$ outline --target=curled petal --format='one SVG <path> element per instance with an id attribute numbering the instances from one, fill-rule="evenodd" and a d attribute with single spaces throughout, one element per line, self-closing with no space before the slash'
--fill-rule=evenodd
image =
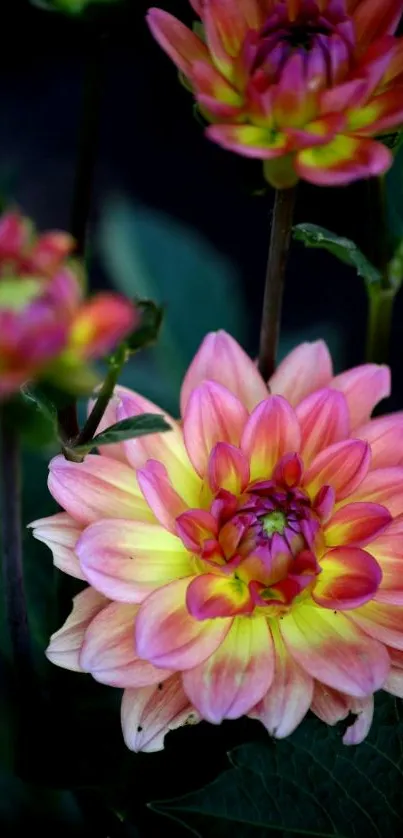
<path id="1" fill-rule="evenodd" d="M 318 389 L 328 386 L 332 376 L 332 361 L 327 346 L 322 340 L 314 342 L 301 344 L 289 353 L 279 365 L 269 382 L 271 393 L 282 395 L 293 406 L 298 405 L 306 396 Z"/>
<path id="2" fill-rule="evenodd" d="M 202 552 L 206 542 L 216 539 L 218 529 L 217 525 L 217 521 L 209 512 L 199 509 L 194 510 L 189 510 L 180 515 L 176 522 L 177 532 L 182 541 L 189 551 L 198 553 Z"/>
<path id="3" fill-rule="evenodd" d="M 357 546 L 364 546 L 380 535 L 391 522 L 392 517 L 386 508 L 378 504 L 362 502 L 347 504 L 336 511 L 324 528 L 326 544 L 330 547 L 337 547 L 342 545 Z"/>
<path id="4" fill-rule="evenodd" d="M 304 484 L 311 497 L 315 496 L 324 485 L 330 485 L 335 491 L 336 501 L 348 496 L 359 487 L 367 474 L 370 462 L 370 449 L 367 443 L 359 440 L 346 440 L 329 446 L 316 456 L 304 476 Z"/>
<path id="5" fill-rule="evenodd" d="M 352 725 L 349 725 L 343 736 L 343 744 L 348 745 L 358 745 L 365 739 L 370 729 L 372 723 L 374 711 L 374 699 L 372 695 L 365 698 L 354 698 L 350 699 L 350 712 L 356 715 L 356 718 Z"/>
<path id="6" fill-rule="evenodd" d="M 318 608 L 310 604 L 302 604 L 284 617 L 280 623 L 280 631 L 287 647 L 293 658 L 314 678 L 329 686 L 359 698 L 371 694 L 382 686 L 388 674 L 390 666 L 389 657 L 382 643 L 375 641 L 357 627 L 350 618 L 339 612 Z"/>
<path id="7" fill-rule="evenodd" d="M 190 615 L 186 605 L 186 594 L 191 578 L 176 581 L 161 588 L 150 595 L 141 606 L 136 621 L 136 641 L 138 654 L 155 665 L 170 669 L 187 670 L 207 659 L 222 643 L 232 624 L 232 618 L 224 618 L 217 620 L 198 620 Z"/>
<path id="8" fill-rule="evenodd" d="M 51 636 L 49 645 L 46 651 L 47 658 L 53 663 L 61 667 L 76 671 L 83 671 L 80 664 L 80 655 L 86 631 L 94 617 L 110 602 L 107 598 L 89 586 L 73 599 L 73 610 L 62 627 Z"/>
<path id="9" fill-rule="evenodd" d="M 271 686 L 262 699 L 249 714 L 253 718 L 259 719 L 271 735 L 279 739 L 286 737 L 293 732 L 300 723 L 308 711 L 311 704 L 313 689 L 313 680 L 309 674 L 296 663 L 288 651 L 280 635 L 277 632 L 274 636 L 275 642 L 275 653 L 274 676 Z"/>
<path id="10" fill-rule="evenodd" d="M 205 380 L 215 381 L 223 385 L 235 395 L 245 406 L 248 410 L 252 410 L 258 403 L 267 397 L 268 390 L 258 371 L 256 366 L 233 337 L 221 330 L 217 332 L 211 332 L 206 336 L 188 369 L 182 385 L 181 396 L 181 412 L 183 416 L 191 393 L 195 388 Z"/>
<path id="11" fill-rule="evenodd" d="M 300 444 L 300 430 L 294 411 L 287 401 L 282 396 L 271 396 L 255 408 L 248 420 L 242 436 L 241 447 L 246 456 L 250 459 L 250 477 L 252 481 L 264 478 L 270 478 L 277 463 L 284 454 L 298 452 Z"/>
<path id="12" fill-rule="evenodd" d="M 156 524 L 112 519 L 98 522 L 85 530 L 78 543 L 76 549 L 85 578 L 98 590 L 115 600 L 130 603 L 140 603 L 150 592 L 172 580 L 192 574 L 192 564 L 191 557 L 178 538 Z"/>
<path id="13" fill-rule="evenodd" d="M 331 386 L 344 394 L 348 405 L 352 430 L 368 421 L 375 406 L 383 399 L 390 395 L 390 371 L 388 367 L 374 364 L 366 364 L 351 369 L 333 378 Z"/>
<path id="14" fill-rule="evenodd" d="M 392 466 L 403 465 L 403 447 L 401 444 L 403 437 L 403 412 L 398 413 L 376 418 L 361 426 L 354 431 L 354 437 L 367 441 L 371 447 L 371 469 L 386 468 Z"/>
<path id="15" fill-rule="evenodd" d="M 222 442 L 220 442 L 215 445 L 210 455 L 208 466 L 208 476 L 211 489 L 214 494 L 221 489 L 223 489 L 235 495 L 241 494 L 246 488 L 249 482 L 249 465 L 245 456 L 241 450 L 232 445 Z"/>
<path id="16" fill-rule="evenodd" d="M 184 689 L 190 700 L 200 713 L 201 717 L 215 724 L 219 724 L 224 718 L 235 719 L 245 714 L 262 699 L 269 688 L 272 680 L 274 665 L 272 640 L 266 620 L 262 615 L 251 619 L 236 618 L 223 643 L 207 660 L 184 673 L 183 678 Z"/>
<path id="17" fill-rule="evenodd" d="M 321 572 L 317 579 L 312 595 L 314 601 L 325 608 L 347 610 L 354 609 L 362 605 L 374 596 L 381 582 L 382 572 L 377 562 L 368 552 L 356 547 L 345 546 L 332 549 L 321 558 Z"/>
<path id="18" fill-rule="evenodd" d="M 199 720 L 198 716 L 184 692 L 180 676 L 173 675 L 160 684 L 141 688 L 126 689 L 123 695 L 121 711 L 121 720 L 124 739 L 127 746 L 131 751 L 155 752 L 163 749 L 165 735 L 170 731 L 187 724 L 194 724 Z"/>
<path id="19" fill-rule="evenodd" d="M 137 477 L 140 488 L 149 506 L 160 523 L 168 530 L 174 533 L 176 532 L 176 518 L 187 508 L 185 502 L 174 489 L 170 480 L 165 466 L 161 463 L 155 460 L 149 460 L 145 466 L 137 471 Z"/>
<path id="20" fill-rule="evenodd" d="M 349 436 L 350 426 L 348 409 L 346 400 L 343 395 L 326 388 L 315 392 L 305 398 L 296 408 L 296 415 L 300 425 L 302 438 L 301 443 L 301 452 L 304 462 L 308 465 L 319 452 L 330 445 L 345 439 Z"/>
<path id="21" fill-rule="evenodd" d="M 254 610 L 254 603 L 247 585 L 239 579 L 224 577 L 213 574 L 203 574 L 193 579 L 188 586 L 186 597 L 186 602 L 189 613 L 198 620 L 203 620 L 220 617 L 231 617 L 238 614 L 248 614 Z"/>
<path id="22" fill-rule="evenodd" d="M 275 468 L 273 475 L 274 482 L 282 484 L 285 488 L 292 488 L 300 484 L 303 471 L 303 463 L 300 456 L 294 453 L 290 453 L 283 456 Z"/>
<path id="23" fill-rule="evenodd" d="M 177 19 L 170 14 L 160 9 L 152 8 L 148 11 L 147 22 L 154 37 L 162 48 L 176 65 L 185 75 L 189 76 L 193 61 L 205 60 L 209 61 L 209 54 L 206 46 L 201 39 Z"/>
<path id="24" fill-rule="evenodd" d="M 112 602 L 101 610 L 92 620 L 85 633 L 80 656 L 80 666 L 83 671 L 91 673 L 94 678 L 102 683 L 122 688 L 148 686 L 162 681 L 170 675 L 169 671 L 158 669 L 146 661 L 140 659 L 136 653 L 134 635 L 134 627 L 138 606 Z"/>
<path id="25" fill-rule="evenodd" d="M 75 463 L 67 460 L 62 456 L 57 456 L 50 462 L 48 485 L 51 494 L 64 509 L 80 524 L 87 525 L 101 518 L 121 517 L 146 521 L 152 521 L 154 517 L 141 493 L 132 469 L 116 460 L 89 454 L 82 463 Z"/>
<path id="26" fill-rule="evenodd" d="M 29 524 L 33 535 L 36 539 L 46 544 L 52 552 L 54 564 L 57 568 L 70 575 L 80 579 L 85 579 L 83 574 L 76 554 L 74 549 L 78 539 L 82 533 L 82 529 L 72 517 L 66 513 L 58 513 L 52 516 L 37 520 Z"/>
<path id="27" fill-rule="evenodd" d="M 235 445 L 239 444 L 240 438 L 248 416 L 246 408 L 242 404 L 227 388 L 216 382 L 206 381 L 192 391 L 186 407 L 183 423 L 183 430 L 185 443 L 191 462 L 198 473 L 202 476 L 206 473 L 210 454 L 217 442 L 227 442 Z"/>

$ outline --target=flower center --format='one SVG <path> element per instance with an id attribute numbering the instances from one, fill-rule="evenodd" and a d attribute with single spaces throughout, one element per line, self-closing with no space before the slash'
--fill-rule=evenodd
<path id="1" fill-rule="evenodd" d="M 282 534 L 286 528 L 287 520 L 285 514 L 280 510 L 276 510 L 271 513 L 264 515 L 261 521 L 263 529 L 266 534 L 270 536 L 276 533 Z"/>

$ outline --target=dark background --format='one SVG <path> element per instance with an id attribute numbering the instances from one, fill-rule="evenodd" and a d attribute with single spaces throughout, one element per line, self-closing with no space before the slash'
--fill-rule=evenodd
<path id="1" fill-rule="evenodd" d="M 145 289 L 166 305 L 171 357 L 183 352 L 172 375 L 176 382 L 166 386 L 167 367 L 148 353 L 126 379 L 172 408 L 177 398 L 176 383 L 206 330 L 235 322 L 237 335 L 252 354 L 257 351 L 261 302 L 273 195 L 262 182 L 260 165 L 226 152 L 207 141 L 192 111 L 192 98 L 178 82 L 176 70 L 152 39 L 143 20 L 148 3 L 134 0 L 76 19 L 39 10 L 23 0 L 2 0 L 2 32 L 0 56 L 0 191 L 43 227 L 70 228 L 83 82 L 86 64 L 100 35 L 108 34 L 103 48 L 104 87 L 91 216 L 89 259 L 91 287 L 130 285 L 130 271 L 122 255 L 122 241 L 115 239 L 116 221 L 123 217 L 123 243 L 131 255 L 134 241 L 155 283 L 144 277 L 132 293 Z M 132 756 L 123 746 L 119 726 L 119 692 L 97 685 L 89 678 L 47 666 L 42 655 L 48 637 L 67 615 L 76 586 L 70 579 L 57 580 L 59 614 L 55 617 L 53 576 L 50 553 L 26 535 L 27 579 L 39 666 L 49 681 L 46 722 L 33 715 L 32 728 L 38 728 L 36 743 L 23 766 L 12 767 L 12 724 L 5 686 L 0 737 L 4 766 L 0 776 L 0 824 L 4 821 L 4 835 L 39 826 L 43 834 L 114 836 L 184 835 L 179 825 L 164 820 L 146 808 L 147 801 L 173 797 L 203 784 L 227 767 L 226 752 L 236 744 L 267 736 L 261 726 L 248 720 L 225 724 L 218 729 L 204 724 L 168 735 L 166 750 L 160 754 Z M 339 367 L 359 363 L 364 359 L 366 296 L 361 279 L 328 254 L 293 244 L 284 302 L 282 352 L 303 338 L 328 337 Z M 369 256 L 371 252 L 371 209 L 365 182 L 345 189 L 316 189 L 301 183 L 295 220 L 316 223 L 355 240 Z M 24 523 L 56 510 L 46 493 L 46 457 L 26 452 Z M 396 388 L 392 407 L 402 407 L 402 381 L 396 369 L 401 357 L 400 329 L 402 297 L 396 305 L 391 358 Z M 164 7 L 188 23 L 193 17 L 186 0 L 165 0 Z M 193 300 L 204 299 L 203 315 Z M 8 678 L 6 646 L 3 684 Z M 120 815 L 127 814 L 131 825 L 122 825 Z"/>

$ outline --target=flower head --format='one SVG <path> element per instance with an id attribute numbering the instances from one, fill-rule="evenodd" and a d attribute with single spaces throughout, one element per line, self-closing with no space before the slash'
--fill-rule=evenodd
<path id="1" fill-rule="evenodd" d="M 368 363 L 335 377 L 325 343 L 303 344 L 286 357 L 270 381 L 270 392 L 250 359 L 230 336 L 220 332 L 207 336 L 186 374 L 181 393 L 182 423 L 169 419 L 173 431 L 108 447 L 77 465 L 57 456 L 50 464 L 49 490 L 65 511 L 33 523 L 34 535 L 52 548 L 56 566 L 90 584 L 76 599 L 68 622 L 52 637 L 47 654 L 58 665 L 91 673 L 100 682 L 125 688 L 121 717 L 125 739 L 130 748 L 150 750 L 161 748 L 166 730 L 199 717 L 215 723 L 248 714 L 261 720 L 273 736 L 284 737 L 297 727 L 309 708 L 330 725 L 354 712 L 358 718 L 343 737 L 348 744 L 362 741 L 371 723 L 374 692 L 382 688 L 403 696 L 403 496 L 402 413 L 370 420 L 373 407 L 390 392 L 389 369 Z M 104 423 L 159 409 L 127 389 L 117 388 Z"/>
<path id="2" fill-rule="evenodd" d="M 78 265 L 73 264 L 70 257 L 74 247 L 74 240 L 67 233 L 51 232 L 37 236 L 30 222 L 16 213 L 7 213 L 0 218 L 0 399 L 8 397 L 29 379 L 40 376 L 56 381 L 58 386 L 77 391 L 89 389 L 96 379 L 88 366 L 88 360 L 107 352 L 135 326 L 137 316 L 132 304 L 115 294 L 101 293 L 86 303 L 83 299 L 83 290 Z"/>
<path id="3" fill-rule="evenodd" d="M 166 12 L 155 8 L 149 10 L 148 21 L 153 35 L 179 68 L 191 87 L 201 112 L 208 122 L 207 136 L 225 148 L 247 156 L 263 159 L 266 179 L 276 187 L 289 187 L 301 178 L 316 184 L 339 185 L 364 177 L 381 174 L 391 165 L 392 155 L 385 146 L 371 138 L 398 128 L 403 120 L 403 43 L 393 37 L 401 15 L 401 0 L 245 0 L 193 0 L 192 5 L 203 22 L 204 39 Z"/>

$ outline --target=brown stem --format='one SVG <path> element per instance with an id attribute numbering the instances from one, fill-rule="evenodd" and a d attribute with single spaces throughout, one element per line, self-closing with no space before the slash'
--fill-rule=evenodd
<path id="1" fill-rule="evenodd" d="M 286 267 L 291 235 L 293 218 L 296 196 L 296 186 L 286 189 L 276 190 L 270 239 L 261 325 L 258 368 L 266 382 L 271 377 L 275 368 L 279 334 Z"/>

